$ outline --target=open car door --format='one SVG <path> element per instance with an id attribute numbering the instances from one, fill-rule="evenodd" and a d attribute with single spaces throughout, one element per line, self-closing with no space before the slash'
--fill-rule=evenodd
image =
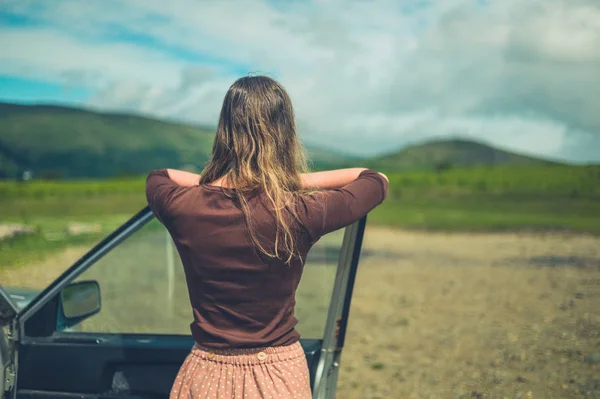
<path id="1" fill-rule="evenodd" d="M 10 371 L 11 383 L 6 385 L 6 397 L 10 399 L 89 398 L 166 398 L 179 368 L 193 346 L 188 324 L 193 320 L 182 266 L 166 229 L 154 218 L 149 208 L 145 208 L 88 252 L 26 306 L 15 314 L 15 306 L 0 307 L 11 314 L 11 343 L 3 367 Z M 354 282 L 366 220 L 362 218 L 359 222 L 323 237 L 310 252 L 296 297 L 296 315 L 300 321 L 297 327 L 308 362 L 314 398 L 334 398 Z"/>

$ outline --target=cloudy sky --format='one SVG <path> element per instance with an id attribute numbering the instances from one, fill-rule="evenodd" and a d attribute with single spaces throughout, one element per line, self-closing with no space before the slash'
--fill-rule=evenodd
<path id="1" fill-rule="evenodd" d="M 151 0 L 56 0 L 50 1 L 0 0 L 0 99 L 21 102 L 58 102 L 111 110 L 121 110 L 215 126 L 224 93 L 233 80 L 249 73 L 263 73 L 279 79 L 288 89 L 295 105 L 300 133 L 305 142 L 319 144 L 345 152 L 366 155 L 391 151 L 410 143 L 441 137 L 470 137 L 507 149 L 577 162 L 600 162 L 600 4 L 599 0 L 413 0 L 309 1 L 243 0 L 233 1 Z"/>

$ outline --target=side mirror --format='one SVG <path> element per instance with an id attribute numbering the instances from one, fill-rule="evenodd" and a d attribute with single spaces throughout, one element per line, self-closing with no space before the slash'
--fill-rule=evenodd
<path id="1" fill-rule="evenodd" d="M 62 331 L 77 324 L 87 318 L 99 312 L 101 308 L 101 303 L 100 288 L 98 282 L 94 281 L 81 281 L 70 284 L 63 289 L 60 294 L 60 301 L 58 323 L 58 331 Z"/>

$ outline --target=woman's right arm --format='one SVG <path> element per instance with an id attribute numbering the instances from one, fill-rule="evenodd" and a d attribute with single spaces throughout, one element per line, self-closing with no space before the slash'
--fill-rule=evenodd
<path id="1" fill-rule="evenodd" d="M 347 168 L 345 169 L 340 169 L 336 170 L 307 173 L 301 175 L 302 183 L 304 189 L 334 189 L 343 187 L 357 179 L 363 171 L 368 170 L 367 168 Z M 378 173 L 388 182 L 389 182 L 387 176 L 382 173 Z"/>
<path id="2" fill-rule="evenodd" d="M 319 175 L 303 177 L 310 187 L 318 181 L 322 188 L 326 187 L 325 190 L 314 193 L 308 193 L 299 197 L 298 215 L 300 220 L 310 233 L 313 240 L 317 240 L 321 236 L 357 221 L 378 205 L 386 198 L 389 184 L 387 177 L 381 173 L 372 170 L 361 168 L 355 168 L 326 172 L 315 172 Z"/>

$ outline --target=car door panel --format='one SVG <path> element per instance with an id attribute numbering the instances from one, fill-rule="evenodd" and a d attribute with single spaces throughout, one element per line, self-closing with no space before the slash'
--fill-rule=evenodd
<path id="1" fill-rule="evenodd" d="M 191 337 L 181 336 L 164 336 L 83 334 L 64 333 L 48 338 L 36 338 L 23 343 L 20 348 L 19 382 L 17 395 L 19 399 L 28 397 L 49 398 L 61 394 L 75 393 L 85 395 L 125 398 L 133 397 L 148 398 L 167 397 L 174 379 L 185 358 L 189 353 L 194 341 Z M 315 370 L 319 359 L 321 346 L 321 340 L 301 340 L 311 370 Z M 314 380 L 313 372 L 310 380 Z"/>
<path id="2" fill-rule="evenodd" d="M 22 345 L 20 349 L 20 362 L 18 382 L 18 395 L 20 399 L 22 390 L 46 391 L 50 396 L 53 392 L 107 394 L 112 393 L 125 397 L 129 394 L 142 394 L 148 397 L 167 394 L 173 379 L 191 347 L 191 339 L 187 337 L 169 338 L 169 345 L 158 343 L 151 338 L 141 337 L 127 337 L 94 335 L 85 337 L 67 338 L 59 336 L 46 339 L 38 339 Z M 146 373 L 146 381 L 135 378 L 141 373 Z"/>

